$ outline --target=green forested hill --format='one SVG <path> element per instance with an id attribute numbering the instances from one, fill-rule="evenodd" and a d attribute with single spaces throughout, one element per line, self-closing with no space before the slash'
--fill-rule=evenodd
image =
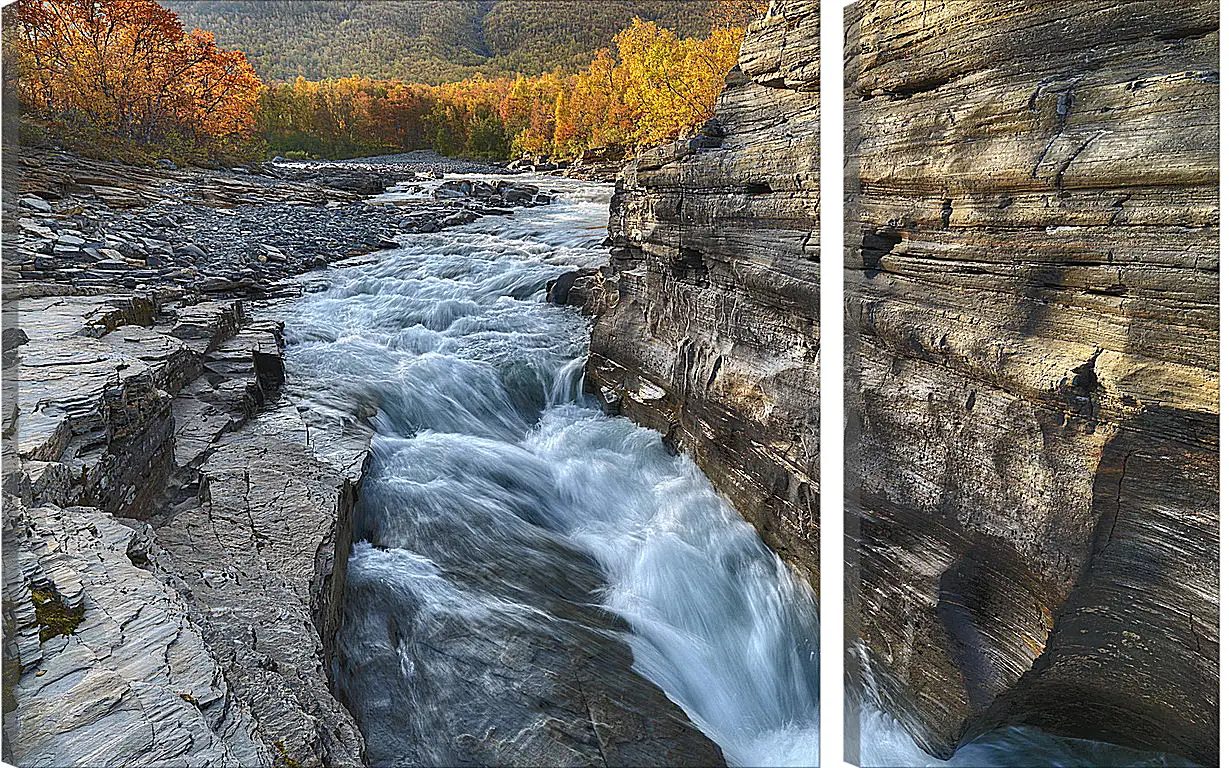
<path id="1" fill-rule="evenodd" d="M 704 35 L 709 29 L 709 0 L 160 0 L 163 5 L 178 13 L 185 26 L 212 30 L 222 46 L 244 50 L 260 75 L 267 80 L 289 80 L 301 75 L 312 80 L 358 75 L 381 79 L 392 78 L 433 84 L 461 79 L 479 71 L 491 74 L 518 73 L 535 74 L 561 67 L 571 71 L 583 65 L 636 15 L 685 35 Z"/>

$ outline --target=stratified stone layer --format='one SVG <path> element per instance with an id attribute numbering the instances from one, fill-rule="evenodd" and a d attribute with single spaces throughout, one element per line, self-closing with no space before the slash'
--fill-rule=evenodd
<path id="1" fill-rule="evenodd" d="M 596 316 L 588 378 L 611 408 L 662 432 L 670 443 L 690 453 L 713 482 L 756 527 L 765 540 L 814 584 L 818 584 L 819 371 L 819 236 L 819 3 L 815 0 L 772 2 L 766 18 L 750 26 L 737 67 L 729 75 L 714 118 L 696 137 L 641 154 L 619 177 L 612 206 L 613 259 L 596 282 Z"/>
<path id="2" fill-rule="evenodd" d="M 1024 722 L 1060 733 L 1177 753 L 1210 764 L 1217 756 L 1218 138 L 1217 9 L 1213 2 L 1152 3 L 1075 0 L 1067 3 L 865 0 L 847 10 L 845 51 L 849 210 L 846 256 L 850 508 L 858 590 L 849 615 L 852 632 L 886 676 L 887 692 L 918 739 L 940 754 L 993 726 Z"/>
<path id="3" fill-rule="evenodd" d="M 367 447 L 364 436 L 316 433 L 332 453 L 318 456 L 296 403 L 280 393 L 284 377 L 278 323 L 249 318 L 244 301 L 206 301 L 169 288 L 158 293 L 28 298 L 6 302 L 5 383 L 17 386 L 4 422 L 6 470 L 4 481 L 5 757 L 18 765 L 116 765 L 135 761 L 161 765 L 362 765 L 363 741 L 350 715 L 332 694 L 326 670 L 337 626 L 357 483 Z"/>

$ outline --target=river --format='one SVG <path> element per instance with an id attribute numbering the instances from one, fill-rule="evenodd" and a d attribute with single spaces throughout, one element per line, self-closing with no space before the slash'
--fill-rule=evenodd
<path id="1" fill-rule="evenodd" d="M 715 491 L 689 458 L 668 452 L 658 434 L 604 413 L 581 390 L 590 327 L 576 310 L 544 303 L 546 282 L 568 270 L 603 264 L 610 188 L 561 179 L 540 179 L 556 191 L 554 204 L 403 240 L 402 247 L 336 266 L 296 306 L 286 324 L 288 372 L 316 393 L 314 408 L 366 416 L 375 433 L 357 516 L 340 645 L 349 662 L 335 670 L 344 696 L 359 719 L 373 764 L 447 763 L 457 758 L 448 734 L 451 718 L 466 716 L 466 671 L 458 664 L 415 650 L 432 643 L 508 630 L 507 638 L 570 620 L 578 600 L 553 599 L 585 584 L 590 563 L 601 573 L 590 598 L 627 622 L 620 639 L 632 648 L 635 670 L 660 687 L 721 750 L 732 766 L 818 765 L 818 616 L 813 592 L 785 566 Z"/>

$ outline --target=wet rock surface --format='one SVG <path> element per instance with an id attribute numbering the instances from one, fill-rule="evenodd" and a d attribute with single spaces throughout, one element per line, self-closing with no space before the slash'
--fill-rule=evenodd
<path id="1" fill-rule="evenodd" d="M 587 315 L 593 315 L 597 309 L 595 302 L 602 277 L 599 268 L 586 268 L 567 272 L 555 279 L 548 282 L 546 300 L 553 304 L 578 307 Z"/>
<path id="2" fill-rule="evenodd" d="M 1217 762 L 1217 570 L 1218 371 L 1217 18 L 1213 3 L 1145 4 L 1090 1 L 1060 5 L 862 2 L 846 12 L 846 99 L 852 217 L 846 239 L 851 508 L 860 588 L 848 620 L 884 675 L 891 705 L 920 742 L 940 756 L 995 725 L 1027 724 L 1060 734 L 1170 752 L 1207 764 Z"/>
<path id="3" fill-rule="evenodd" d="M 591 304 L 597 313 L 587 380 L 612 409 L 662 432 L 672 444 L 689 452 L 712 481 L 756 527 L 765 541 L 817 586 L 818 582 L 819 256 L 819 3 L 792 0 L 772 3 L 766 18 L 750 26 L 737 68 L 730 72 L 714 118 L 694 137 L 642 154 L 619 176 L 609 232 L 614 246 L 612 261 L 594 284 L 592 296 L 563 297 L 568 303 Z"/>

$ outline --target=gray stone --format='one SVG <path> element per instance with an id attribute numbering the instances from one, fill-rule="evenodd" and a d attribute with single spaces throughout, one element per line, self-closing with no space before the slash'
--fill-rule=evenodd
<path id="1" fill-rule="evenodd" d="M 189 259 L 193 261 L 206 258 L 206 253 L 200 248 L 192 243 L 173 247 L 173 253 L 176 257 Z"/>
<path id="2" fill-rule="evenodd" d="M 15 633 L 5 631 L 6 654 L 26 671 L 12 690 L 17 707 L 5 717 L 5 746 L 21 765 L 152 763 L 193 765 L 361 765 L 362 739 L 344 707 L 331 695 L 321 659 L 327 660 L 341 607 L 333 602 L 345 578 L 333 569 L 338 531 L 352 503 L 366 437 L 328 438 L 330 450 L 348 452 L 344 469 L 312 457 L 305 429 L 291 403 L 265 411 L 283 382 L 278 325 L 246 322 L 238 301 L 177 306 L 174 328 L 153 328 L 157 309 L 153 300 L 112 297 L 57 297 L 23 300 L 14 308 L 24 328 L 5 335 L 6 364 L 21 364 L 20 402 L 6 414 L 5 434 L 18 434 L 19 480 L 15 485 L 36 505 L 27 512 L 11 498 L 5 503 L 5 563 L 23 562 L 21 570 L 6 568 L 5 606 L 16 606 Z M 43 637 L 30 595 L 37 588 L 82 617 L 69 637 Z M 154 528 L 119 521 L 83 502 L 150 519 Z M 164 496 L 182 500 L 174 511 L 157 506 Z M 286 485 L 286 466 L 295 466 L 296 487 Z M 202 491 L 182 495 L 180 488 L 197 485 Z"/>
<path id="3" fill-rule="evenodd" d="M 287 258 L 286 254 L 280 249 L 274 246 L 267 244 L 260 244 L 258 253 L 265 256 L 267 260 L 275 262 L 284 262 Z"/>
<path id="4" fill-rule="evenodd" d="M 10 497 L 5 503 L 5 597 L 16 606 L 15 639 L 21 675 L 11 689 L 17 709 L 6 715 L 5 750 L 19 765 L 120 765 L 139 757 L 143 763 L 201 766 L 271 765 L 274 756 L 251 738 L 255 725 L 245 703 L 236 701 L 177 590 L 164 584 L 150 567 L 160 556 L 147 530 L 140 532 L 93 508 L 25 507 Z M 40 631 L 46 632 L 31 606 L 34 592 L 79 612 L 80 620 L 70 634 L 40 641 Z"/>
<path id="5" fill-rule="evenodd" d="M 110 259 L 105 259 L 92 264 L 95 269 L 107 271 L 126 271 L 132 268 L 131 264 L 124 260 Z"/>
<path id="6" fill-rule="evenodd" d="M 54 238 L 54 233 L 49 227 L 39 224 L 31 219 L 26 218 L 18 219 L 18 224 L 22 231 L 37 238 Z"/>
<path id="7" fill-rule="evenodd" d="M 220 292 L 233 290 L 239 286 L 236 280 L 225 277 L 207 277 L 198 281 L 195 286 L 200 292 Z"/>

